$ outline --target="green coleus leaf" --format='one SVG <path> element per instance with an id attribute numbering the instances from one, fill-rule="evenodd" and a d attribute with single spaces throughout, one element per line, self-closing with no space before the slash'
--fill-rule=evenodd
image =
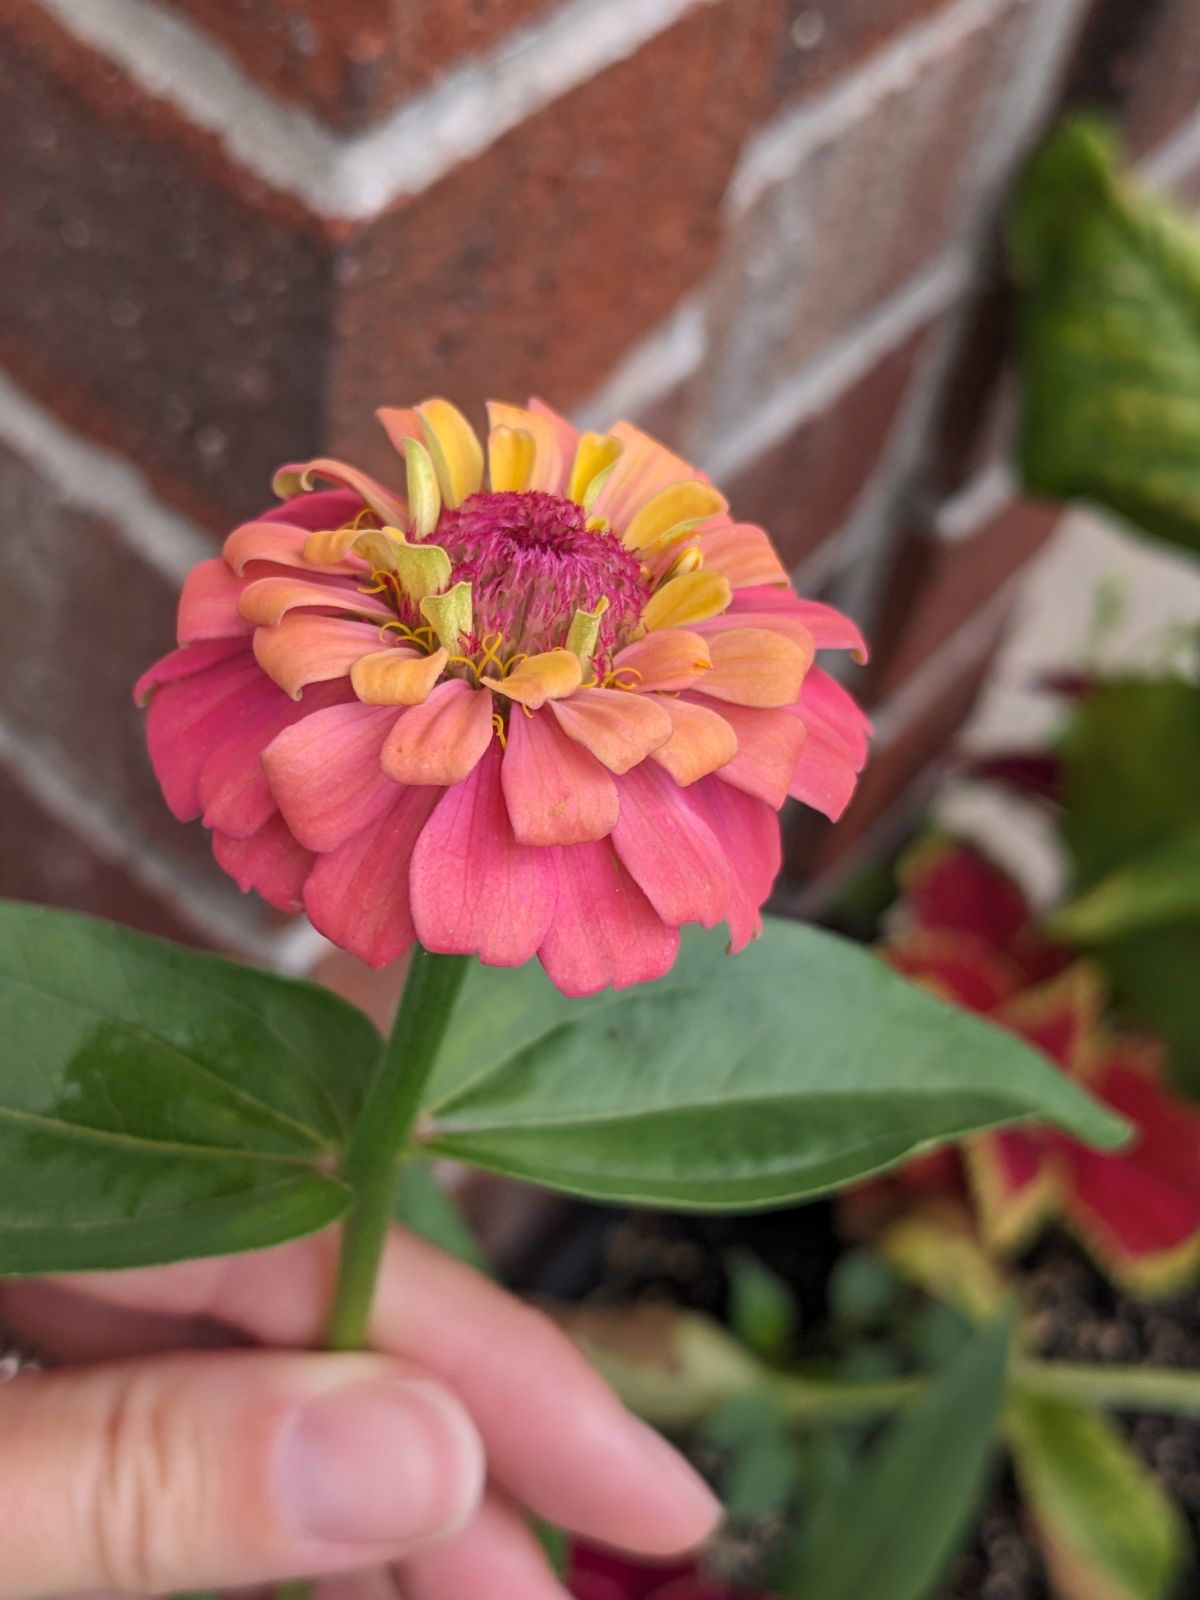
<path id="1" fill-rule="evenodd" d="M 889 1600 L 922 1600 L 930 1594 L 957 1547 L 984 1492 L 997 1441 L 999 1421 L 1004 1401 L 1012 1319 L 1003 1314 L 972 1336 L 935 1383 L 892 1427 L 851 1480 L 821 1502 L 814 1512 L 786 1591 L 800 1600 L 863 1600 L 867 1596 L 887 1596 Z"/>
<path id="2" fill-rule="evenodd" d="M 1200 553 L 1200 230 L 1180 213 L 1142 190 L 1120 167 L 1115 138 L 1105 125 L 1087 117 L 1066 123 L 1034 158 L 1018 190 L 1010 221 L 1013 269 L 1022 291 L 1019 303 L 1019 341 L 1024 395 L 1019 458 L 1028 487 L 1056 499 L 1083 497 L 1111 508 L 1151 535 Z"/>
<path id="3" fill-rule="evenodd" d="M 1054 915 L 1052 930 L 1057 936 L 1079 943 L 1101 942 L 1184 920 L 1200 921 L 1200 823 L 1159 841 L 1101 880 Z"/>
<path id="4" fill-rule="evenodd" d="M 66 912 L 0 901 L 0 1275 L 119 1268 L 264 1247 L 320 1228 L 344 1212 L 350 1195 L 333 1174 L 381 1042 L 363 1014 L 315 986 L 275 977 Z"/>
<path id="5" fill-rule="evenodd" d="M 1110 1421 L 1073 1402 L 1017 1394 L 1011 1409 L 1009 1431 L 1019 1483 L 1045 1552 L 1057 1595 L 1064 1600 L 1166 1600 L 1175 1593 L 1186 1557 L 1187 1539 L 1179 1513 L 1141 1460 Z"/>
<path id="6" fill-rule="evenodd" d="M 424 1106 L 420 1135 L 428 1150 L 555 1188 L 597 1198 L 711 1209 L 767 1206 L 831 1190 L 876 1172 L 935 1142 L 1034 1116 L 1103 1146 L 1121 1142 L 1124 1126 L 1026 1044 L 909 984 L 863 948 L 809 927 L 770 918 L 764 939 L 736 957 L 727 957 L 721 935 L 687 932 L 674 972 L 653 984 L 584 1001 L 567 1001 L 532 964 L 515 973 L 477 967 L 468 976 Z"/>

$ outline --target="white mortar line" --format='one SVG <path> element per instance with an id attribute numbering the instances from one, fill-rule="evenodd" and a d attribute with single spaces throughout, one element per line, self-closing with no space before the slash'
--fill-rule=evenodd
<path id="1" fill-rule="evenodd" d="M 961 40 L 984 25 L 1012 0 L 964 0 L 910 28 L 870 57 L 862 68 L 837 82 L 828 92 L 808 97 L 767 126 L 748 143 L 726 195 L 725 208 L 732 219 L 744 214 L 765 190 L 786 179 L 811 149 L 831 141 L 857 121 L 879 100 L 914 83 L 934 57 L 952 52 Z"/>
<path id="2" fill-rule="evenodd" d="M 824 350 L 766 398 L 736 432 L 724 432 L 708 455 L 704 467 L 717 480 L 728 480 L 791 433 L 802 422 L 821 411 L 867 373 L 884 356 L 955 299 L 967 285 L 970 264 L 962 253 L 955 252 L 920 273 L 840 340 Z"/>
<path id="3" fill-rule="evenodd" d="M 912 724 L 943 690 L 983 653 L 979 640 L 989 640 L 998 633 L 1011 605 L 1015 593 L 1027 575 L 1027 568 L 1022 568 L 1004 583 L 985 605 L 974 611 L 895 692 L 878 711 L 872 713 L 875 729 L 871 748 L 881 751 L 891 746 Z"/>
<path id="4" fill-rule="evenodd" d="M 932 521 L 936 537 L 947 543 L 960 542 L 970 538 L 1007 507 L 1021 491 L 1012 464 L 1002 459 L 985 467 L 939 507 Z"/>
<path id="5" fill-rule="evenodd" d="M 64 502 L 114 522 L 127 544 L 172 583 L 179 583 L 195 563 L 215 553 L 213 542 L 189 520 L 163 503 L 154 493 L 144 476 L 125 458 L 74 433 L 0 372 L 0 439 L 36 468 Z"/>
<path id="6" fill-rule="evenodd" d="M 706 0 L 573 0 L 512 35 L 493 53 L 456 67 L 431 87 L 410 97 L 374 126 L 353 136 L 338 135 L 306 110 L 285 106 L 252 81 L 226 49 L 196 25 L 148 0 L 41 0 L 42 6 L 77 37 L 102 52 L 151 93 L 174 104 L 195 123 L 215 134 L 238 163 L 278 190 L 296 195 L 322 216 L 358 219 L 372 216 L 400 196 L 420 192 L 457 165 L 480 154 L 505 133 L 607 67 L 627 57 Z"/>
<path id="7" fill-rule="evenodd" d="M 680 303 L 657 327 L 625 353 L 597 390 L 571 413 L 578 427 L 602 431 L 619 418 L 637 413 L 669 393 L 671 389 L 694 374 L 702 365 L 706 352 L 706 324 L 703 292 L 697 292 Z"/>
<path id="8" fill-rule="evenodd" d="M 94 800 L 85 773 L 72 771 L 58 753 L 0 719 L 0 757 L 11 776 L 38 804 L 104 861 L 126 872 L 132 881 L 157 898 L 203 937 L 214 943 L 274 962 L 278 936 L 256 931 L 207 886 L 175 870 L 127 822 Z"/>

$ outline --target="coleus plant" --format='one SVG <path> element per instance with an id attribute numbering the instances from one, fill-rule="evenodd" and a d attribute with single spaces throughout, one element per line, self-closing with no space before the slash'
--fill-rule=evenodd
<path id="1" fill-rule="evenodd" d="M 9 1046 L 0 1076 L 0 1273 L 122 1268 L 266 1247 L 342 1221 L 342 1262 L 327 1331 L 333 1349 L 362 1344 L 380 1254 L 403 1163 L 440 1154 L 577 1194 L 682 1207 L 757 1207 L 830 1190 L 887 1167 L 933 1142 L 1033 1117 L 1103 1145 L 1121 1141 L 1124 1123 L 1017 1038 L 926 995 L 840 939 L 761 916 L 780 860 L 779 809 L 789 796 L 838 816 L 865 757 L 867 724 L 852 699 L 814 659 L 818 650 L 863 650 L 855 626 L 826 606 L 797 599 L 765 532 L 737 522 L 706 477 L 629 424 L 583 436 L 544 406 L 493 406 L 486 448 L 455 406 L 437 399 L 381 416 L 403 459 L 404 493 L 334 460 L 284 467 L 275 481 L 282 503 L 239 529 L 187 579 L 179 607 L 179 647 L 142 677 L 151 755 L 169 805 L 181 820 L 202 816 L 224 870 L 374 966 L 408 956 L 407 987 L 386 1043 L 363 1014 L 325 991 L 57 911 L 0 906 L 0 1017 Z"/>

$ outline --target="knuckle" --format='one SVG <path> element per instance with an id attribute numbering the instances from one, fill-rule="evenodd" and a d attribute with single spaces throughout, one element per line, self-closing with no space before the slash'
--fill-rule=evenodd
<path id="1" fill-rule="evenodd" d="M 191 1530 L 203 1524 L 203 1489 L 199 1450 L 190 1438 L 185 1412 L 172 1402 L 170 1386 L 140 1371 L 116 1374 L 104 1393 L 96 1436 L 97 1446 L 86 1475 L 85 1496 L 92 1544 L 105 1582 L 120 1592 L 149 1593 L 186 1583 Z"/>

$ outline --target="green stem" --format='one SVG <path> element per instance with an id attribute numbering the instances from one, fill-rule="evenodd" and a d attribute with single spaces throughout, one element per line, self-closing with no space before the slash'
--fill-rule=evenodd
<path id="1" fill-rule="evenodd" d="M 1180 1369 L 1026 1360 L 1018 1363 L 1015 1372 L 1016 1381 L 1025 1392 L 1112 1409 L 1200 1416 L 1200 1374 Z"/>
<path id="2" fill-rule="evenodd" d="M 336 1351 L 359 1350 L 365 1343 L 377 1276 L 394 1204 L 400 1168 L 405 1158 L 412 1130 L 470 957 L 435 955 L 415 946 L 401 1002 L 378 1069 L 357 1122 L 342 1171 L 355 1199 L 344 1226 L 338 1276 L 326 1338 L 326 1348 Z"/>

